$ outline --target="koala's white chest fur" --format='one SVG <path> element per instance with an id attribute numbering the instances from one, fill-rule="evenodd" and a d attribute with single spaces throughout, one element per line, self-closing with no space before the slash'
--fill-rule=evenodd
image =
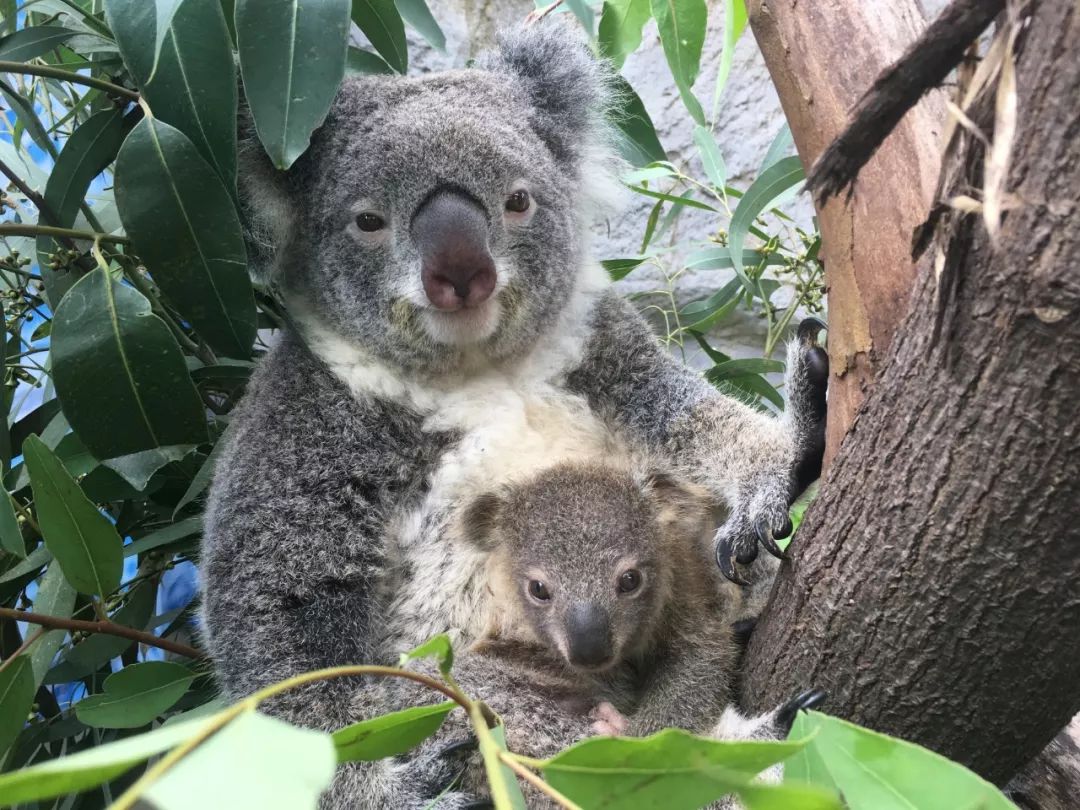
<path id="1" fill-rule="evenodd" d="M 486 555 L 452 539 L 448 530 L 456 511 L 482 492 L 553 464 L 574 459 L 606 457 L 618 449 L 621 440 L 593 413 L 584 399 L 565 389 L 565 376 L 580 363 L 580 354 L 587 339 L 587 314 L 599 286 L 578 294 L 563 316 L 562 323 L 525 358 L 508 367 L 489 368 L 466 375 L 428 380 L 409 380 L 330 335 L 309 333 L 309 342 L 357 396 L 377 396 L 399 402 L 424 416 L 424 431 L 452 433 L 460 437 L 445 450 L 428 480 L 427 494 L 419 506 L 399 515 L 387 534 L 387 550 L 398 576 L 387 583 L 388 617 L 387 653 L 402 651 L 446 630 L 468 641 L 476 637 L 489 622 L 485 576 Z"/>

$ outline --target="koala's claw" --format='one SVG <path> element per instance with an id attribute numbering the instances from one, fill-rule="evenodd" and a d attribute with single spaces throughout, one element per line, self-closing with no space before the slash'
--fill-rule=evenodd
<path id="1" fill-rule="evenodd" d="M 769 553 L 781 560 L 787 560 L 788 556 L 776 543 L 775 537 L 787 537 L 793 530 L 792 522 L 788 517 L 778 531 L 769 526 L 769 521 L 763 519 L 758 521 L 754 527 L 759 541 Z M 740 556 L 739 562 L 743 562 Z"/>
<path id="2" fill-rule="evenodd" d="M 495 806 L 491 800 L 478 800 L 461 805 L 461 810 L 494 810 Z"/>
<path id="3" fill-rule="evenodd" d="M 822 690 L 813 689 L 802 693 L 781 706 L 776 712 L 774 719 L 774 723 L 778 730 L 785 736 L 789 733 L 792 725 L 799 711 L 812 709 L 821 705 L 827 697 L 827 693 Z"/>
<path id="4" fill-rule="evenodd" d="M 473 735 L 460 740 L 449 743 L 440 750 L 437 755 L 441 758 L 446 758 L 455 757 L 461 754 L 470 754 L 476 751 L 479 745 L 478 739 Z"/>
<path id="5" fill-rule="evenodd" d="M 823 331 L 827 331 L 827 325 L 819 319 L 811 316 L 803 319 L 799 324 L 796 331 L 797 338 L 805 345 L 810 346 L 816 346 L 819 333 Z"/>
<path id="6" fill-rule="evenodd" d="M 717 541 L 716 552 L 716 560 L 722 574 L 729 580 L 741 586 L 746 586 L 750 584 L 737 573 L 734 564 L 734 559 L 731 539 L 726 537 L 722 537 Z"/>

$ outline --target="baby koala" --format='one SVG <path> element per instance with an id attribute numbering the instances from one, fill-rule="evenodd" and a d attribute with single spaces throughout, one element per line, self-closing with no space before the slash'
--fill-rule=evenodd
<path id="1" fill-rule="evenodd" d="M 594 733 L 644 735 L 672 726 L 699 733 L 713 733 L 730 700 L 739 647 L 731 624 L 743 614 L 741 589 L 720 575 L 710 546 L 714 523 L 706 492 L 662 473 L 638 473 L 631 464 L 572 463 L 556 465 L 528 480 L 479 497 L 465 509 L 460 536 L 489 554 L 490 616 L 487 633 L 472 647 L 475 653 L 500 659 L 509 667 L 528 667 L 534 682 L 569 712 L 592 713 Z"/>

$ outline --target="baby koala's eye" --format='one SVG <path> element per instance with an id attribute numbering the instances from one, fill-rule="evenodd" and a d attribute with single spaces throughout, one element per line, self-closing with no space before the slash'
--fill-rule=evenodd
<path id="1" fill-rule="evenodd" d="M 527 191 L 523 190 L 518 190 L 510 194 L 505 203 L 506 210 L 515 213 L 524 213 L 530 207 L 531 201 L 530 197 Z"/>
<path id="2" fill-rule="evenodd" d="M 378 215 L 370 212 L 362 212 L 356 216 L 356 223 L 359 229 L 364 232 L 374 232 L 383 229 L 386 225 L 385 220 Z"/>
<path id="3" fill-rule="evenodd" d="M 546 585 L 542 582 L 538 580 L 531 580 L 528 585 L 528 591 L 531 597 L 539 601 L 545 602 L 551 600 L 551 595 Z"/>
<path id="4" fill-rule="evenodd" d="M 635 591 L 641 586 L 642 578 L 640 572 L 635 569 L 631 569 L 624 572 L 620 577 L 618 583 L 618 589 L 620 593 L 630 593 Z"/>

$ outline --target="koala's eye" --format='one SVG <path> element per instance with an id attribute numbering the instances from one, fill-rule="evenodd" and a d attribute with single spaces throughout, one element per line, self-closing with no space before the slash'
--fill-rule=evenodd
<path id="1" fill-rule="evenodd" d="M 359 229 L 364 232 L 373 232 L 381 230 L 387 225 L 383 218 L 376 214 L 368 212 L 362 212 L 356 216 L 356 223 Z"/>
<path id="2" fill-rule="evenodd" d="M 505 203 L 506 210 L 515 213 L 522 213 L 528 210 L 531 203 L 531 199 L 527 191 L 523 190 L 519 190 L 510 194 Z"/>
<path id="3" fill-rule="evenodd" d="M 624 572 L 620 577 L 618 583 L 618 589 L 620 593 L 630 593 L 635 591 L 641 586 L 642 578 L 640 572 L 635 569 L 631 569 Z"/>
<path id="4" fill-rule="evenodd" d="M 528 584 L 528 591 L 530 596 L 538 601 L 545 602 L 550 600 L 551 596 L 550 592 L 545 584 L 538 580 L 531 580 Z"/>

